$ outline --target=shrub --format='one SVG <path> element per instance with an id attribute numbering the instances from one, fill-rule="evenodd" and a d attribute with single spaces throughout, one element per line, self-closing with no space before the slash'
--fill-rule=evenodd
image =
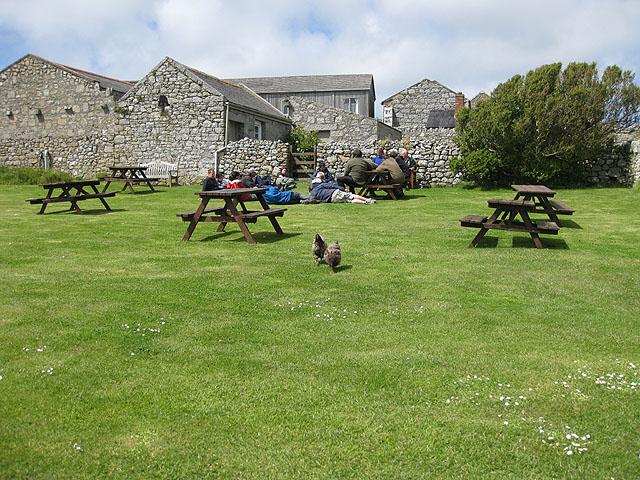
<path id="1" fill-rule="evenodd" d="M 309 152 L 314 150 L 319 141 L 317 132 L 313 131 L 306 131 L 303 127 L 297 126 L 292 129 L 289 140 L 295 151 L 300 152 Z"/>
<path id="2" fill-rule="evenodd" d="M 615 130 L 638 122 L 640 118 L 640 88 L 633 83 L 634 78 L 632 72 L 623 72 L 616 66 L 608 67 L 600 79 L 595 64 L 571 63 L 563 71 L 560 63 L 541 66 L 524 76 L 516 75 L 495 89 L 491 97 L 472 110 L 464 109 L 458 113 L 456 141 L 460 147 L 461 157 L 450 164 L 453 170 L 479 182 L 506 184 L 514 182 L 570 184 L 582 181 L 586 165 L 597 161 L 611 146 Z"/>
<path id="3" fill-rule="evenodd" d="M 46 183 L 50 183 L 62 181 L 70 181 L 75 178 L 71 175 L 64 172 L 53 170 L 37 168 L 17 168 L 0 166 L 0 184 L 9 185 L 37 185 Z"/>

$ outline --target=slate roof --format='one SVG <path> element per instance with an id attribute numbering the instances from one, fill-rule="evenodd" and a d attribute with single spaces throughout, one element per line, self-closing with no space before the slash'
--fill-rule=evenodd
<path id="1" fill-rule="evenodd" d="M 345 74 L 343 75 L 319 75 L 297 76 L 245 78 L 228 79 L 228 81 L 236 83 L 241 83 L 250 88 L 258 94 L 279 93 L 297 93 L 331 91 L 369 90 L 373 84 L 373 74 Z M 375 98 L 375 88 L 374 90 L 374 100 Z"/>
<path id="2" fill-rule="evenodd" d="M 101 88 L 110 88 L 114 91 L 122 93 L 125 93 L 137 82 L 133 81 L 124 81 L 89 72 L 65 65 L 59 64 L 55 64 L 62 68 L 88 80 L 99 83 Z"/>
<path id="3" fill-rule="evenodd" d="M 292 121 L 276 108 L 245 85 L 241 85 L 227 80 L 223 80 L 187 66 L 181 65 L 187 70 L 225 97 L 230 103 L 241 107 L 245 107 L 271 117 L 275 117 L 288 123 Z"/>
<path id="4" fill-rule="evenodd" d="M 433 110 L 428 113 L 426 124 L 427 128 L 455 128 L 455 110 Z"/>

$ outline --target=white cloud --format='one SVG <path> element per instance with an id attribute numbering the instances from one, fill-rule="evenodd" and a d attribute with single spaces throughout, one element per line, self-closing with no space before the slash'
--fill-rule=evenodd
<path id="1" fill-rule="evenodd" d="M 297 0 L 241 0 L 233 2 L 222 0 L 114 0 L 107 2 L 72 0 L 0 0 L 0 40 L 3 32 L 10 32 L 19 39 L 21 54 L 32 52 L 60 62 L 126 79 L 140 78 L 166 55 L 217 76 L 226 77 L 335 73 L 374 73 L 379 101 L 423 78 L 434 79 L 471 97 L 481 90 L 487 91 L 516 73 L 523 73 L 541 64 L 557 61 L 596 61 L 601 66 L 614 63 L 640 74 L 640 9 L 636 0 L 542 0 L 535 2 L 453 0 L 327 0 L 320 2 Z M 7 65 L 18 58 L 2 58 Z"/>

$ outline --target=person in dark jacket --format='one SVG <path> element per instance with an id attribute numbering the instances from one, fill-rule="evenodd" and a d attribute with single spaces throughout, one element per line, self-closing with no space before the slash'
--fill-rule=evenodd
<path id="1" fill-rule="evenodd" d="M 368 198 L 345 191 L 344 188 L 335 182 L 325 181 L 323 172 L 319 172 L 315 179 L 312 182 L 310 194 L 311 197 L 320 202 L 329 203 L 346 203 L 369 204 L 376 203 L 375 199 Z"/>
<path id="2" fill-rule="evenodd" d="M 206 178 L 203 183 L 203 188 L 202 186 L 203 191 L 207 191 L 218 190 L 223 188 L 217 181 L 215 173 L 213 169 L 208 169 Z"/>
<path id="3" fill-rule="evenodd" d="M 316 178 L 319 172 L 323 172 L 325 181 L 334 181 L 334 175 L 328 169 L 328 168 L 324 162 L 318 162 L 318 165 L 315 171 L 311 177 L 312 180 Z"/>
<path id="4" fill-rule="evenodd" d="M 350 192 L 355 193 L 355 187 L 365 185 L 369 180 L 369 172 L 376 169 L 376 165 L 371 160 L 363 158 L 361 150 L 355 148 L 352 152 L 352 157 L 347 162 L 345 168 L 345 174 L 337 178 L 338 184 L 346 188 L 348 187 Z"/>

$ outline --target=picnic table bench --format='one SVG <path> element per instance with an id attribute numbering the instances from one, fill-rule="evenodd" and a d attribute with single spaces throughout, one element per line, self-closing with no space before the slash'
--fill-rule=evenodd
<path id="1" fill-rule="evenodd" d="M 517 192 L 514 199 L 521 199 L 534 202 L 536 208 L 530 212 L 533 213 L 546 214 L 554 223 L 559 224 L 558 215 L 571 215 L 576 211 L 560 200 L 550 198 L 555 196 L 556 192 L 543 185 L 523 185 L 515 184 L 510 187 Z"/>
<path id="2" fill-rule="evenodd" d="M 160 180 L 160 177 L 147 177 L 145 172 L 148 167 L 142 166 L 113 166 L 108 167 L 111 171 L 111 175 L 107 176 L 102 179 L 106 181 L 103 191 L 104 193 L 112 182 L 120 182 L 124 183 L 122 190 L 123 192 L 127 187 L 134 193 L 133 184 L 137 184 L 138 185 L 142 183 L 147 184 L 151 191 L 155 192 L 152 183 Z"/>
<path id="3" fill-rule="evenodd" d="M 183 241 L 188 241 L 199 222 L 219 222 L 217 232 L 223 232 L 227 224 L 233 222 L 237 223 L 247 242 L 255 245 L 256 241 L 247 227 L 246 223 L 255 223 L 259 217 L 268 217 L 277 235 L 283 235 L 283 232 L 276 218 L 284 215 L 286 208 L 270 208 L 263 197 L 266 188 L 234 188 L 209 191 L 195 192 L 200 198 L 200 204 L 195 211 L 175 214 L 189 225 L 183 237 Z M 254 195 L 263 209 L 251 211 L 246 208 L 244 198 L 248 195 Z M 214 208 L 207 208 L 208 202 L 212 199 L 221 199 L 225 202 L 223 206 Z M 237 205 L 241 205 L 238 211 Z"/>
<path id="4" fill-rule="evenodd" d="M 112 210 L 104 198 L 116 196 L 116 192 L 99 192 L 96 187 L 102 182 L 99 180 L 77 180 L 75 181 L 57 182 L 40 185 L 47 191 L 45 197 L 25 199 L 31 204 L 42 204 L 41 208 L 38 214 L 44 214 L 46 208 L 50 203 L 71 202 L 69 210 L 73 210 L 77 212 L 81 211 L 77 202 L 98 198 L 107 211 Z"/>
<path id="5" fill-rule="evenodd" d="M 475 247 L 488 231 L 492 229 L 529 233 L 537 249 L 543 249 L 542 241 L 539 236 L 541 234 L 557 234 L 559 230 L 558 226 L 555 222 L 538 220 L 533 222 L 529 216 L 529 213 L 536 212 L 537 208 L 535 202 L 529 200 L 519 199 L 510 200 L 500 199 L 489 199 L 488 206 L 495 209 L 493 213 L 490 217 L 478 215 L 469 215 L 461 219 L 460 222 L 462 227 L 479 228 L 479 232 L 469 244 L 470 248 Z M 519 216 L 521 220 L 517 220 Z"/>
<path id="6" fill-rule="evenodd" d="M 368 178 L 367 182 L 362 186 L 358 194 L 362 196 L 367 196 L 376 197 L 376 190 L 381 190 L 387 193 L 390 198 L 394 200 L 398 200 L 398 196 L 396 194 L 396 190 L 401 189 L 403 185 L 393 182 L 390 172 L 386 171 L 382 171 L 372 170 L 373 171 L 367 172 Z"/>

